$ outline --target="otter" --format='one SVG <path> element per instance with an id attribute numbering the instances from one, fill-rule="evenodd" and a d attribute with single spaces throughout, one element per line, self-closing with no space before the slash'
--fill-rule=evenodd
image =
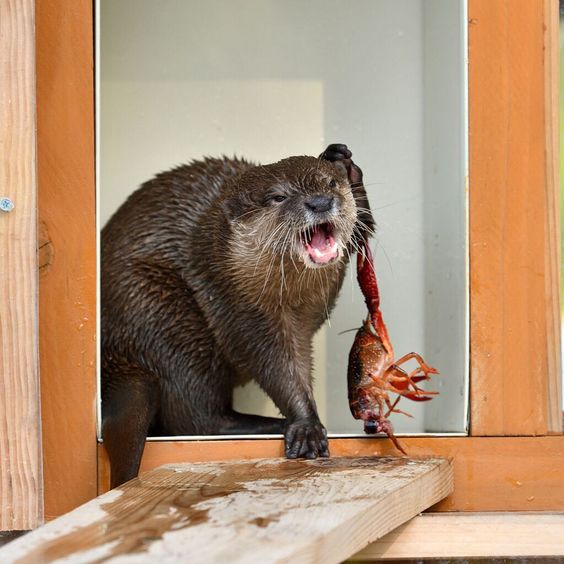
<path id="1" fill-rule="evenodd" d="M 102 436 L 111 462 L 111 484 L 113 488 L 137 475 L 147 434 L 175 435 L 283 433 L 287 458 L 329 457 L 326 429 L 319 420 L 312 390 L 311 363 L 312 338 L 329 314 L 342 284 L 348 260 L 361 239 L 372 231 L 374 224 L 359 168 L 352 160 L 352 154 L 345 144 L 332 144 L 318 157 L 291 157 L 269 165 L 256 165 L 239 158 L 206 158 L 159 174 L 141 186 L 115 213 L 101 232 L 101 344 Z M 253 378 L 276 404 L 284 418 L 273 418 L 235 412 L 232 407 L 233 387 Z"/>

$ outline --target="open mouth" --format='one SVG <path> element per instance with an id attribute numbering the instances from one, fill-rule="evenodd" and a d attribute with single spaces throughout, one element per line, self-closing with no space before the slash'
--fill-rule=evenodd
<path id="1" fill-rule="evenodd" d="M 317 225 L 310 227 L 301 234 L 301 240 L 308 255 L 313 262 L 317 264 L 325 264 L 337 258 L 338 254 L 338 245 L 333 236 L 334 229 L 332 225 L 328 223 L 322 223 Z"/>

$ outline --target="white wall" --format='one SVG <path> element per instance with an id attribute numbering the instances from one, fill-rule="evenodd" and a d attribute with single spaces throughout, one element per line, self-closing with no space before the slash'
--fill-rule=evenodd
<path id="1" fill-rule="evenodd" d="M 236 154 L 267 163 L 295 154 L 318 154 L 329 142 L 347 142 L 363 170 L 371 203 L 379 228 L 376 252 L 383 311 L 398 355 L 417 350 L 445 373 L 440 398 L 428 404 L 401 403 L 415 418 L 396 417 L 396 429 L 418 433 L 430 425 L 441 428 L 435 413 L 447 413 L 443 430 L 464 430 L 464 399 L 456 394 L 465 388 L 465 303 L 464 144 L 460 127 L 448 128 L 451 119 L 463 124 L 460 3 L 450 0 L 286 0 L 282 2 L 263 0 L 101 0 L 101 222 L 105 222 L 127 195 L 156 172 L 203 155 Z M 318 338 L 316 395 L 321 414 L 332 432 L 361 432 L 362 425 L 350 418 L 346 392 L 346 361 L 354 333 L 337 334 L 359 325 L 366 312 L 355 283 L 349 275 L 328 329 Z M 256 394 L 237 393 L 237 407 L 258 412 Z M 441 72 L 435 68 L 431 84 L 425 77 L 433 65 L 433 52 L 449 51 Z M 441 165 L 448 160 L 447 172 L 433 176 L 428 161 Z M 437 104 L 430 103 L 433 88 L 442 93 Z M 428 292 L 435 292 L 442 297 L 430 305 Z M 439 233 L 441 248 L 433 251 L 434 236 Z M 448 257 L 448 266 L 443 268 L 442 256 Z"/>

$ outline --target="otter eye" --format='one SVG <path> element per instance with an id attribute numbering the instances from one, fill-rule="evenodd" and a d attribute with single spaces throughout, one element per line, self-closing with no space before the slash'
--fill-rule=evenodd
<path id="1" fill-rule="evenodd" d="M 274 195 L 276 196 L 272 196 L 271 201 L 277 202 L 279 203 L 287 199 L 287 197 L 283 195 Z"/>
<path id="2" fill-rule="evenodd" d="M 329 184 L 330 189 L 331 188 L 335 188 L 337 185 L 337 183 L 335 179 L 332 179 Z"/>

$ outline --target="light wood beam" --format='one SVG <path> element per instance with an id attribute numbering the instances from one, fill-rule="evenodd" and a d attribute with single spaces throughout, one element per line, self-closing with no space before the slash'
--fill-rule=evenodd
<path id="1" fill-rule="evenodd" d="M 42 489 L 38 357 L 38 316 L 36 236 L 37 211 L 36 202 L 36 168 L 34 32 L 34 0 L 0 0 L 0 200 L 0 205 L 5 211 L 0 210 L 0 530 L 22 530 L 36 527 L 43 520 Z"/>
<path id="2" fill-rule="evenodd" d="M 352 557 L 351 561 L 357 562 L 405 559 L 446 558 L 487 558 L 488 560 L 502 558 L 517 558 L 521 563 L 525 558 L 554 557 L 564 557 L 564 513 L 502 513 L 480 514 L 424 514 L 413 519 L 372 544 Z"/>

